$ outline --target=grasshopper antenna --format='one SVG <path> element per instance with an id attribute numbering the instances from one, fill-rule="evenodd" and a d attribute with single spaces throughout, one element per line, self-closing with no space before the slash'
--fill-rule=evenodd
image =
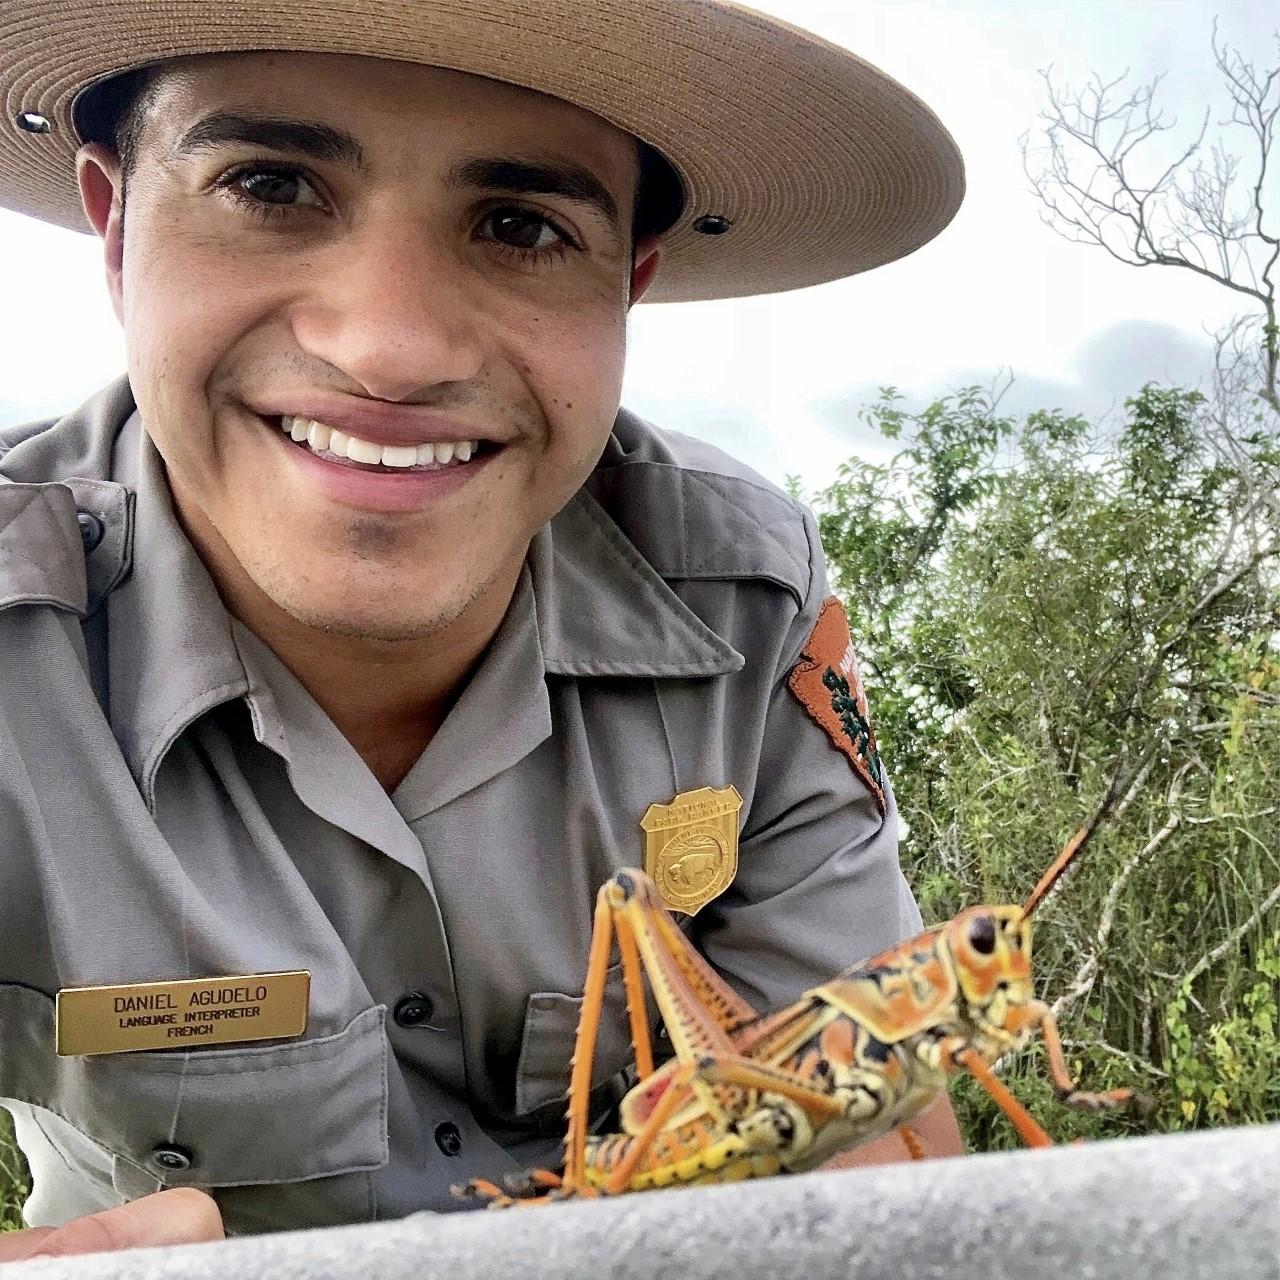
<path id="1" fill-rule="evenodd" d="M 1070 840 L 1043 875 L 1022 907 L 1021 918 L 1026 919 L 1038 908 L 1054 889 L 1098 828 L 1112 811 L 1119 800 L 1138 779 L 1161 744 L 1157 741 L 1145 750 L 1132 770 L 1126 772 L 1127 751 L 1122 751 L 1117 761 L 1105 794 L 1089 820 Z"/>

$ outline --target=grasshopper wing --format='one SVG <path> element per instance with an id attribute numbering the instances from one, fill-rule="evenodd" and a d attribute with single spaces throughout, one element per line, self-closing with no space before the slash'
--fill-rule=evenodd
<path id="1" fill-rule="evenodd" d="M 942 928 L 936 928 L 877 955 L 869 961 L 845 971 L 805 995 L 840 1010 L 884 1044 L 892 1044 L 939 1021 L 941 1013 L 955 1002 L 958 992 L 954 971 L 942 940 Z"/>

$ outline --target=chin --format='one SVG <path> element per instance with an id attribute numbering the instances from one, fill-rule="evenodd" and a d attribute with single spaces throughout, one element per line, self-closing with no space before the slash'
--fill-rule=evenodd
<path id="1" fill-rule="evenodd" d="M 276 597 L 275 603 L 296 621 L 308 629 L 329 635 L 392 643 L 424 639 L 440 633 L 452 625 L 471 603 L 470 597 L 457 600 L 406 601 L 406 593 L 402 592 L 390 599 L 358 600 L 350 593 L 339 599 L 318 602 L 314 596 Z"/>

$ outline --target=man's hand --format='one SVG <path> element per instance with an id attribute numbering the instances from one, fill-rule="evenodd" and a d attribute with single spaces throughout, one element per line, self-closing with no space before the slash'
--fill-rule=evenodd
<path id="1" fill-rule="evenodd" d="M 943 1096 L 913 1121 L 911 1127 L 920 1141 L 926 1156 L 932 1158 L 965 1155 L 962 1138 L 948 1098 Z M 844 1169 L 908 1161 L 914 1157 L 897 1130 L 835 1156 L 821 1167 L 825 1169 Z"/>
<path id="2" fill-rule="evenodd" d="M 224 1236 L 220 1212 L 212 1198 L 195 1188 L 177 1188 L 147 1196 L 133 1202 L 72 1221 L 59 1228 L 37 1227 L 0 1236 L 0 1264 L 30 1259 L 219 1240 Z"/>

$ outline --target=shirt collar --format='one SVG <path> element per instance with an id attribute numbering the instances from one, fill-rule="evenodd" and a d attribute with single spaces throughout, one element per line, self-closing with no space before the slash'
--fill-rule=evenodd
<path id="1" fill-rule="evenodd" d="M 108 715 L 112 730 L 148 806 L 153 807 L 156 772 L 169 748 L 189 725 L 212 708 L 248 693 L 251 685 L 232 636 L 231 620 L 202 561 L 178 524 L 161 460 L 135 411 L 128 419 L 116 440 L 114 478 L 135 493 L 132 574 L 108 597 Z"/>
<path id="2" fill-rule="evenodd" d="M 550 674 L 585 677 L 697 678 L 730 673 L 745 665 L 742 655 L 700 620 L 635 548 L 595 498 L 582 489 L 534 540 L 529 555 L 545 669 Z"/>

